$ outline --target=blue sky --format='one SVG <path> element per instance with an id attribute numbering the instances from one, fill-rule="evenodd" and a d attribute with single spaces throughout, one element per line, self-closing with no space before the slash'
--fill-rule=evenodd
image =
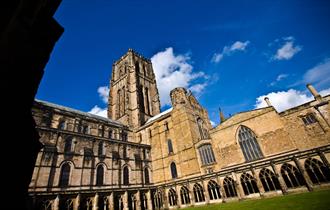
<path id="1" fill-rule="evenodd" d="M 312 99 L 304 84 L 311 82 L 323 94 L 330 94 L 330 1 L 323 0 L 273 1 L 247 0 L 233 1 L 211 0 L 197 1 L 156 1 L 64 0 L 54 16 L 66 30 L 55 47 L 47 66 L 37 94 L 37 98 L 88 112 L 103 114 L 106 105 L 103 101 L 111 73 L 112 63 L 131 48 L 152 60 L 158 80 L 163 111 L 170 106 L 168 95 L 171 88 L 182 86 L 190 89 L 198 98 L 201 104 L 206 107 L 213 122 L 219 123 L 218 107 L 221 107 L 226 116 L 264 106 L 263 99 L 267 95 L 276 109 L 280 111 Z"/>

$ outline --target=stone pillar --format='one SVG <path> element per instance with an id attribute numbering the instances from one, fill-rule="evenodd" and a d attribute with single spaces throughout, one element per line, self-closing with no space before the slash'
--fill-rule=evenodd
<path id="1" fill-rule="evenodd" d="M 208 186 L 206 181 L 202 180 L 203 188 L 205 199 L 205 203 L 208 204 L 209 204 L 210 200 L 210 197 L 208 191 Z"/>
<path id="2" fill-rule="evenodd" d="M 123 196 L 123 210 L 129 210 L 128 205 L 128 199 L 129 201 L 128 196 L 128 191 L 125 191 L 124 195 Z"/>
<path id="3" fill-rule="evenodd" d="M 177 207 L 180 208 L 181 208 L 181 200 L 179 188 L 176 184 L 175 186 L 176 194 L 177 203 Z"/>
<path id="4" fill-rule="evenodd" d="M 235 185 L 237 193 L 239 199 L 243 199 L 245 196 L 245 194 L 241 184 L 240 179 L 235 172 L 232 172 L 232 175 L 234 179 L 236 186 Z"/>
<path id="5" fill-rule="evenodd" d="M 93 206 L 92 210 L 98 210 L 98 205 L 99 197 L 98 193 L 96 193 L 93 200 Z"/>
<path id="6" fill-rule="evenodd" d="M 53 204 L 53 208 L 51 209 L 55 210 L 59 210 L 59 205 L 60 199 L 58 194 L 55 199 Z"/>
<path id="7" fill-rule="evenodd" d="M 188 183 L 188 188 L 190 200 L 191 201 L 190 205 L 193 206 L 195 205 L 195 200 L 193 192 L 193 187 L 191 183 Z"/>
<path id="8" fill-rule="evenodd" d="M 304 178 L 306 185 L 306 186 L 309 191 L 313 191 L 313 184 L 309 177 L 307 173 L 302 166 L 299 160 L 295 157 L 293 159 L 297 167 L 301 174 Z"/>
<path id="9" fill-rule="evenodd" d="M 217 183 L 220 187 L 220 193 L 222 201 L 225 202 L 226 195 L 222 184 L 221 183 L 220 177 L 218 176 L 216 177 Z"/>
<path id="10" fill-rule="evenodd" d="M 74 210 L 79 210 L 81 200 L 81 196 L 79 193 L 76 197 L 76 199 L 74 201 L 73 206 Z"/>
<path id="11" fill-rule="evenodd" d="M 330 165 L 329 162 L 322 151 L 318 151 L 318 153 L 322 161 L 327 168 L 330 169 Z"/>
<path id="12" fill-rule="evenodd" d="M 135 195 L 136 197 L 136 210 L 141 210 L 141 203 L 140 196 L 141 198 L 140 193 L 140 192 L 139 189 Z"/>
<path id="13" fill-rule="evenodd" d="M 109 210 L 115 210 L 114 207 L 114 192 L 112 192 L 108 197 L 108 204 L 109 206 L 108 205 Z"/>
<path id="14" fill-rule="evenodd" d="M 163 191 L 163 208 L 165 209 L 169 209 L 168 193 L 168 189 L 164 188 Z"/>
<path id="15" fill-rule="evenodd" d="M 265 191 L 261 182 L 259 178 L 254 169 L 254 168 L 251 167 L 250 169 L 257 184 L 257 188 L 258 186 L 260 196 L 264 196 L 262 195 L 266 192 Z"/>
<path id="16" fill-rule="evenodd" d="M 274 172 L 274 173 L 278 180 L 281 188 L 281 190 L 283 194 L 287 194 L 287 187 L 283 178 L 278 171 L 276 166 L 272 161 L 271 163 L 272 168 Z"/>
<path id="17" fill-rule="evenodd" d="M 152 210 L 152 204 L 151 195 L 151 191 L 150 189 L 147 193 L 146 191 L 147 203 L 148 206 L 147 207 L 148 210 Z"/>

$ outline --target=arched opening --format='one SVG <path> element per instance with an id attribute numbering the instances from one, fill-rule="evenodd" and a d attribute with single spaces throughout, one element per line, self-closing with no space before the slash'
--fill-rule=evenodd
<path id="1" fill-rule="evenodd" d="M 173 179 L 177 178 L 177 176 L 178 178 L 176 165 L 173 161 L 170 165 L 171 172 L 172 178 Z"/>
<path id="2" fill-rule="evenodd" d="M 299 187 L 305 185 L 305 181 L 303 177 L 297 168 L 290 164 L 286 163 L 282 165 L 281 170 L 281 174 L 288 188 L 294 188 Z"/>
<path id="3" fill-rule="evenodd" d="M 181 204 L 185 205 L 186 204 L 190 204 L 190 200 L 189 191 L 187 188 L 188 187 L 183 186 L 182 188 L 181 186 L 180 192 Z"/>
<path id="4" fill-rule="evenodd" d="M 145 168 L 144 170 L 145 184 L 149 184 L 150 183 L 149 176 L 149 172 L 148 168 Z"/>
<path id="5" fill-rule="evenodd" d="M 209 138 L 208 132 L 206 128 L 204 126 L 204 121 L 200 118 L 198 118 L 197 121 L 197 123 L 201 139 L 205 139 Z"/>
<path id="6" fill-rule="evenodd" d="M 237 195 L 237 193 L 234 180 L 230 177 L 226 177 L 223 182 L 223 186 L 226 194 L 226 197 L 236 197 Z"/>
<path id="7" fill-rule="evenodd" d="M 245 195 L 247 195 L 255 193 L 259 193 L 259 190 L 257 186 L 256 181 L 253 177 L 253 176 L 247 173 L 243 173 L 241 176 L 241 184 L 243 188 Z"/>
<path id="8" fill-rule="evenodd" d="M 155 192 L 154 190 L 153 197 L 154 205 L 155 209 L 161 209 L 163 205 L 162 192 L 161 190 L 156 190 Z"/>
<path id="9" fill-rule="evenodd" d="M 259 159 L 263 157 L 261 150 L 257 141 L 256 135 L 254 134 L 252 130 L 247 127 L 243 126 L 240 126 L 238 133 L 238 141 L 240 145 L 241 149 L 246 160 L 246 161 L 250 161 Z"/>
<path id="10" fill-rule="evenodd" d="M 173 153 L 173 147 L 171 139 L 169 139 L 167 140 L 168 152 L 169 154 Z"/>
<path id="11" fill-rule="evenodd" d="M 177 204 L 177 196 L 176 191 L 172 188 L 171 188 L 168 193 L 169 205 L 172 206 L 176 206 Z"/>
<path id="12" fill-rule="evenodd" d="M 266 168 L 264 168 L 260 171 L 259 176 L 259 177 L 265 191 L 266 192 L 270 191 L 279 190 L 281 189 L 280 184 L 277 178 L 273 172 Z"/>
<path id="13" fill-rule="evenodd" d="M 308 158 L 305 162 L 305 168 L 313 184 L 319 184 L 323 183 L 328 182 L 330 181 L 330 172 L 329 168 L 326 167 L 324 163 L 314 158 Z"/>
<path id="14" fill-rule="evenodd" d="M 65 141 L 64 149 L 64 153 L 71 153 L 72 151 L 72 145 L 73 141 L 72 137 L 67 137 Z"/>
<path id="15" fill-rule="evenodd" d="M 203 165 L 206 165 L 211 164 L 215 162 L 216 162 L 215 159 L 211 144 L 205 144 L 201 146 L 198 149 L 201 161 Z"/>
<path id="16" fill-rule="evenodd" d="M 193 188 L 194 195 L 195 201 L 196 202 L 204 202 L 205 200 L 205 198 L 203 188 L 200 184 L 196 183 Z"/>
<path id="17" fill-rule="evenodd" d="M 127 166 L 126 165 L 123 169 L 123 185 L 129 185 L 129 170 Z"/>
<path id="18" fill-rule="evenodd" d="M 149 95 L 149 91 L 147 87 L 145 89 L 145 95 L 144 93 L 145 99 L 146 112 L 149 116 L 150 114 L 150 106 Z"/>
<path id="19" fill-rule="evenodd" d="M 104 169 L 102 165 L 99 165 L 97 168 L 96 183 L 97 186 L 102 186 L 104 183 Z"/>
<path id="20" fill-rule="evenodd" d="M 220 190 L 220 186 L 215 182 L 216 181 L 210 180 L 208 184 L 208 191 L 210 200 L 214 200 L 222 198 L 221 197 Z"/>
<path id="21" fill-rule="evenodd" d="M 71 168 L 69 163 L 64 163 L 62 166 L 60 174 L 60 179 L 59 186 L 62 187 L 68 187 L 69 185 L 70 172 Z"/>
<path id="22" fill-rule="evenodd" d="M 99 156 L 103 156 L 104 154 L 104 142 L 102 141 L 100 141 L 98 145 L 98 154 Z"/>

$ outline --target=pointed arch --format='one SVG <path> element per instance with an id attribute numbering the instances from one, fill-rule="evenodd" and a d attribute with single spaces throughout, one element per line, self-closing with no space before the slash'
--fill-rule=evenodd
<path id="1" fill-rule="evenodd" d="M 263 157 L 260 147 L 258 143 L 257 138 L 254 132 L 249 128 L 245 126 L 241 125 L 238 129 L 237 136 L 239 144 L 243 153 L 244 157 L 246 161 L 251 161 L 259 159 Z"/>
<path id="2" fill-rule="evenodd" d="M 237 193 L 234 180 L 230 177 L 226 176 L 224 180 L 223 181 L 223 185 L 226 195 L 226 197 L 237 197 Z"/>
<path id="3" fill-rule="evenodd" d="M 71 171 L 71 167 L 69 163 L 70 162 L 65 162 L 61 167 L 59 182 L 59 187 L 63 187 L 61 188 L 68 187 L 69 185 L 70 175 Z"/>
<path id="4" fill-rule="evenodd" d="M 204 202 L 205 200 L 204 191 L 202 186 L 198 183 L 197 183 L 193 186 L 193 190 L 195 202 Z"/>
<path id="5" fill-rule="evenodd" d="M 220 188 L 219 184 L 212 180 L 211 179 L 208 183 L 208 191 L 210 200 L 214 200 L 219 199 L 221 198 L 220 189 Z"/>
<path id="6" fill-rule="evenodd" d="M 171 187 L 168 193 L 169 205 L 172 206 L 176 206 L 177 204 L 177 196 L 176 191 L 172 188 Z"/>
<path id="7" fill-rule="evenodd" d="M 144 172 L 144 176 L 145 184 L 150 184 L 149 170 L 148 167 L 145 167 Z"/>
<path id="8" fill-rule="evenodd" d="M 181 204 L 185 205 L 186 204 L 190 204 L 190 200 L 189 191 L 186 186 L 182 186 L 180 190 L 180 194 Z"/>
<path id="9" fill-rule="evenodd" d="M 243 173 L 240 178 L 241 184 L 243 188 L 245 195 L 247 195 L 255 193 L 259 193 L 259 189 L 258 189 L 256 181 L 253 176 L 248 173 Z"/>
<path id="10" fill-rule="evenodd" d="M 266 168 L 264 168 L 260 171 L 259 176 L 259 178 L 262 184 L 265 191 L 265 192 L 277 190 L 281 190 L 280 184 L 277 177 L 275 175 L 272 171 Z"/>
<path id="11" fill-rule="evenodd" d="M 294 166 L 290 164 L 286 163 L 284 163 L 281 167 L 281 174 L 288 188 L 294 188 L 302 186 L 305 184 L 305 181 L 299 170 Z"/>
<path id="12" fill-rule="evenodd" d="M 173 145 L 171 139 L 168 139 L 167 142 L 168 149 L 168 153 L 171 154 L 173 153 Z"/>
<path id="13" fill-rule="evenodd" d="M 314 158 L 308 158 L 305 162 L 305 168 L 313 184 L 319 184 L 323 183 L 328 182 L 330 181 L 330 171 L 328 167 L 322 162 Z"/>
<path id="14" fill-rule="evenodd" d="M 123 185 L 129 185 L 129 170 L 128 166 L 124 166 L 123 169 Z"/>
<path id="15" fill-rule="evenodd" d="M 174 179 L 178 177 L 176 165 L 173 161 L 170 165 L 172 179 Z"/>
<path id="16" fill-rule="evenodd" d="M 71 153 L 73 150 L 73 137 L 70 136 L 66 138 L 64 144 L 64 153 Z"/>
<path id="17" fill-rule="evenodd" d="M 96 185 L 98 186 L 102 186 L 104 183 L 104 168 L 102 164 L 100 164 L 97 166 L 96 181 Z"/>

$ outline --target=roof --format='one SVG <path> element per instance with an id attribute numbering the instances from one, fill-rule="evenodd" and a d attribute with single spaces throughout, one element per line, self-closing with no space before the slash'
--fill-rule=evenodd
<path id="1" fill-rule="evenodd" d="M 173 107 L 170 108 L 154 116 L 147 120 L 146 124 L 150 123 L 150 122 L 154 121 L 162 116 L 163 116 L 169 113 L 173 110 Z"/>
<path id="2" fill-rule="evenodd" d="M 87 117 L 98 120 L 101 120 L 109 123 L 114 124 L 118 126 L 123 126 L 123 124 L 117 121 L 107 118 L 103 117 L 93 114 L 85 112 L 71 108 L 56 104 L 50 102 L 44 101 L 37 99 L 35 99 L 35 103 L 36 102 L 42 105 L 50 107 L 64 111 L 68 112 L 73 113 Z"/>

